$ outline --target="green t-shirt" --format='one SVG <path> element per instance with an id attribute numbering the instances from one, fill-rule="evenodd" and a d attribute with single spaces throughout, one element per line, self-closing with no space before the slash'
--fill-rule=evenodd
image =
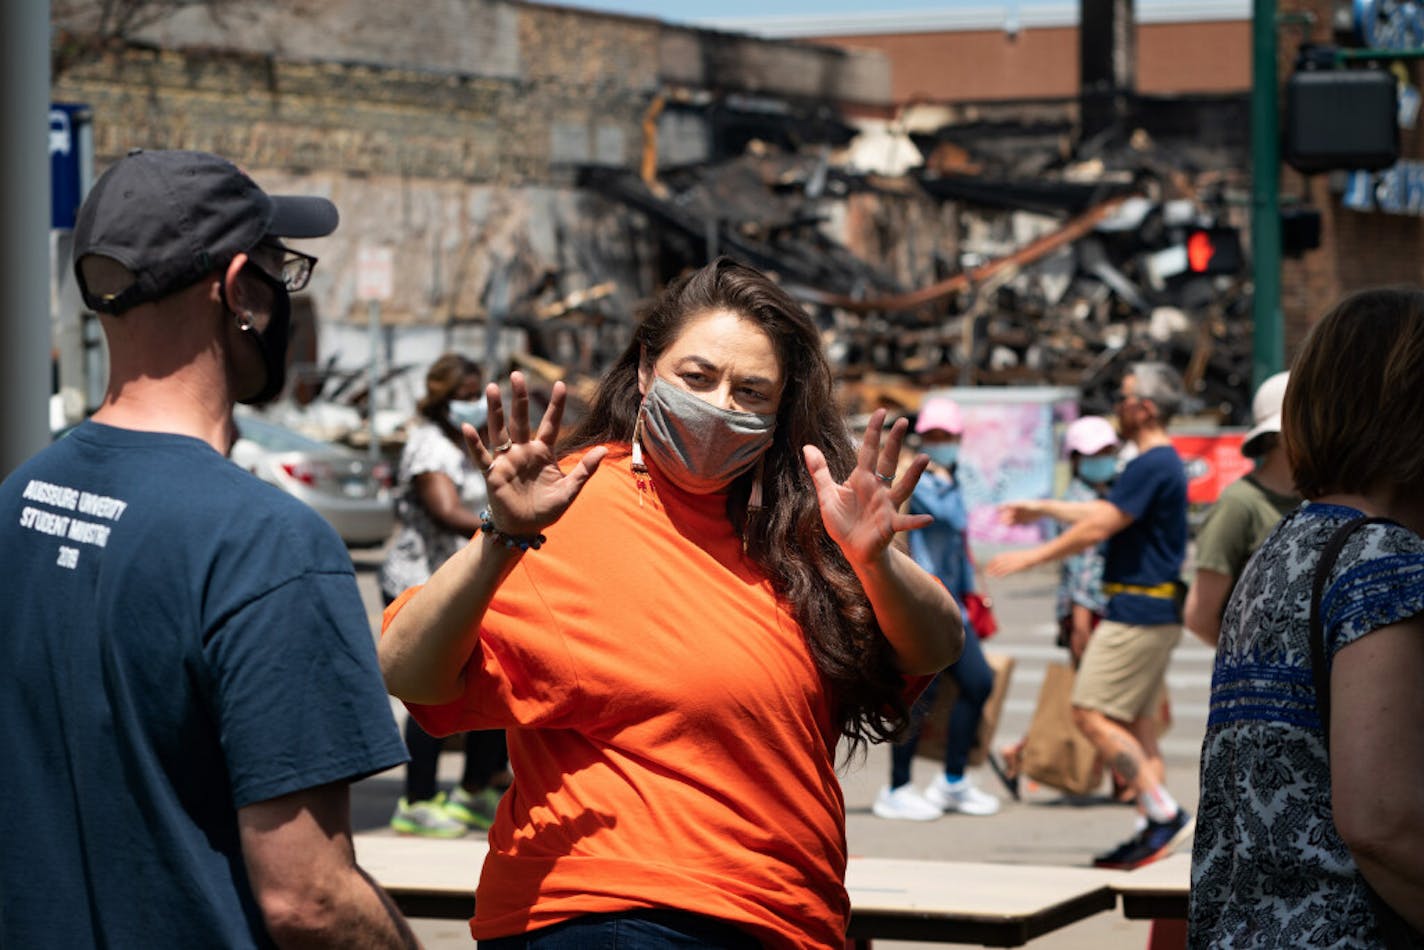
<path id="1" fill-rule="evenodd" d="M 1264 541 L 1280 520 L 1296 508 L 1300 502 L 1299 497 L 1280 495 L 1265 488 L 1248 474 L 1225 488 L 1208 514 L 1198 533 L 1195 564 L 1198 569 L 1208 569 L 1235 579 L 1239 578 L 1249 558 Z"/>

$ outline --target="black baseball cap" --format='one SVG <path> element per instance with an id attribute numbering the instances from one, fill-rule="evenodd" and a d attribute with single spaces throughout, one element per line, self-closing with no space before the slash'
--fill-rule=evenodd
<path id="1" fill-rule="evenodd" d="M 267 239 L 321 237 L 333 232 L 340 219 L 336 208 L 328 199 L 315 196 L 268 195 L 232 162 L 211 153 L 176 150 L 134 150 L 110 167 L 95 184 L 78 212 L 74 233 L 73 258 L 77 281 L 86 304 L 96 311 L 117 314 L 141 303 L 157 300 L 188 286 Z M 135 274 L 135 282 L 117 294 L 94 295 L 88 290 L 78 263 L 88 254 L 109 257 Z"/>

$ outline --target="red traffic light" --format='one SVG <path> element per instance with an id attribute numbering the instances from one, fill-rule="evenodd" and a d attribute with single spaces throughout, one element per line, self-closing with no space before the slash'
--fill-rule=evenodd
<path id="1" fill-rule="evenodd" d="M 1186 240 L 1188 271 L 1198 274 L 1236 274 L 1242 269 L 1244 262 L 1239 232 L 1233 228 L 1207 228 L 1193 230 Z"/>
<path id="2" fill-rule="evenodd" d="M 1187 243 L 1188 264 L 1191 271 L 1196 272 L 1206 272 L 1216 251 L 1209 233 L 1205 231 L 1198 231 L 1191 234 Z"/>

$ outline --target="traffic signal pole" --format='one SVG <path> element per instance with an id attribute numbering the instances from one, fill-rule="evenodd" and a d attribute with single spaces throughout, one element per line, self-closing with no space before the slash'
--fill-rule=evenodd
<path id="1" fill-rule="evenodd" d="M 0 280 L 0 479 L 49 442 L 48 407 L 51 374 L 50 261 L 50 170 L 48 150 L 50 3 L 46 0 L 0 1 L 0 128 L 5 144 L 0 149 Z"/>
<path id="2" fill-rule="evenodd" d="M 1252 213 L 1251 231 L 1253 288 L 1252 391 L 1268 377 L 1284 369 L 1283 315 L 1281 301 L 1281 266 L 1282 256 L 1279 199 L 1280 177 L 1279 86 L 1277 60 L 1276 0 L 1253 0 L 1252 35 L 1251 151 Z"/>

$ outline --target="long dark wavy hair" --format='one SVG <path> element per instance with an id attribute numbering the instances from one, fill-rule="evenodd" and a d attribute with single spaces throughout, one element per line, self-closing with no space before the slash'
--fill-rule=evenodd
<path id="1" fill-rule="evenodd" d="M 891 647 L 880 630 L 867 597 L 845 557 L 827 533 L 800 447 L 811 443 L 821 450 L 836 481 L 844 481 L 856 463 L 856 451 L 844 420 L 833 399 L 832 376 L 816 327 L 797 303 L 762 272 L 722 256 L 702 268 L 674 280 L 642 313 L 631 342 L 600 382 L 587 414 L 559 445 L 562 454 L 601 444 L 630 445 L 642 400 L 638 383 L 640 366 L 651 367 L 693 318 L 721 309 L 739 315 L 767 333 L 780 360 L 784 385 L 773 442 L 762 459 L 763 508 L 749 516 L 748 499 L 756 468 L 737 479 L 729 489 L 727 516 L 745 540 L 747 556 L 769 579 L 802 628 L 816 667 L 833 688 L 837 729 L 848 741 L 848 756 L 864 748 L 866 742 L 895 739 L 909 718 L 903 684 Z"/>

